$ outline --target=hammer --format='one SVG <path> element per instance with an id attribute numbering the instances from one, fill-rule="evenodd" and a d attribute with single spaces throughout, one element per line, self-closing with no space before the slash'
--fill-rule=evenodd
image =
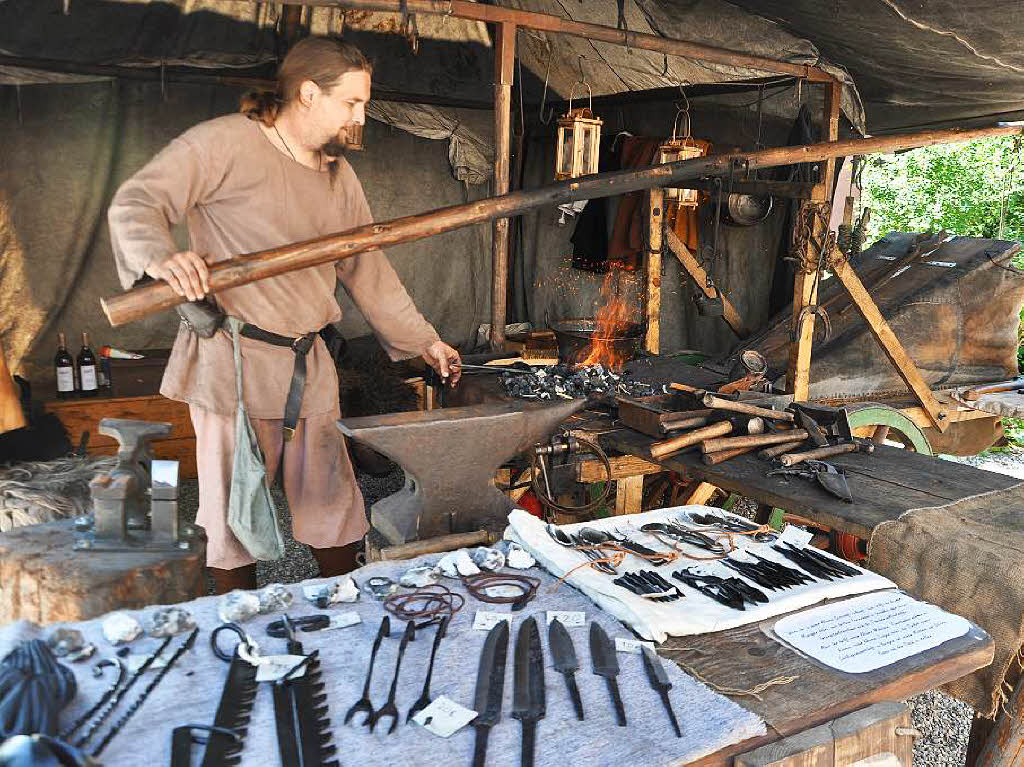
<path id="1" fill-rule="evenodd" d="M 847 453 L 862 452 L 870 454 L 874 451 L 874 445 L 870 443 L 851 442 L 827 447 L 818 448 L 802 452 L 784 454 L 778 458 L 783 467 L 790 467 L 801 462 L 811 460 L 819 460 L 833 456 Z"/>

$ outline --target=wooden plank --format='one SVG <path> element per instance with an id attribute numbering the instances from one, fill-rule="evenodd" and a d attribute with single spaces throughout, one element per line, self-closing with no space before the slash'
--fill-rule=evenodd
<path id="1" fill-rule="evenodd" d="M 878 447 L 873 455 L 853 454 L 836 457 L 832 462 L 846 470 L 855 504 L 845 503 L 825 492 L 814 483 L 798 478 L 766 477 L 770 464 L 749 454 L 712 466 L 703 465 L 698 454 L 685 453 L 669 456 L 659 461 L 663 468 L 680 472 L 687 476 L 815 520 L 835 529 L 866 538 L 879 523 L 896 519 L 908 509 L 940 505 L 979 493 L 1012 487 L 1020 480 L 896 448 Z M 652 438 L 624 429 L 601 436 L 606 447 L 652 461 L 648 448 Z M 909 483 L 913 477 L 915 487 L 905 487 L 898 483 Z"/>
<path id="2" fill-rule="evenodd" d="M 496 34 L 494 74 L 494 130 L 495 144 L 493 196 L 507 195 L 509 189 L 510 148 L 511 134 L 511 92 L 516 46 L 516 27 L 513 23 L 503 22 L 497 25 Z M 492 349 L 500 349 L 504 347 L 508 282 L 509 218 L 496 218 L 492 225 L 491 325 L 490 342 Z"/>
<path id="3" fill-rule="evenodd" d="M 732 757 L 787 736 L 801 732 L 875 703 L 902 700 L 963 676 L 990 663 L 994 648 L 993 639 L 976 626 L 963 636 L 911 657 L 865 674 L 840 674 L 799 654 L 771 638 L 772 628 L 780 616 L 728 631 L 670 639 L 659 648 L 662 655 L 690 667 L 708 682 L 724 688 L 747 689 L 780 677 L 794 676 L 792 683 L 770 687 L 757 698 L 746 696 L 736 698 L 737 702 L 765 719 L 770 734 L 731 746 L 693 764 L 702 767 L 733 764 Z"/>
<path id="4" fill-rule="evenodd" d="M 615 508 L 613 512 L 617 515 L 639 513 L 642 507 L 643 475 L 620 479 L 616 483 Z"/>
<path id="5" fill-rule="evenodd" d="M 1024 767 L 1024 681 L 1018 668 L 1010 667 L 1007 677 L 1017 677 L 1010 700 L 1003 706 L 994 724 L 975 716 L 975 726 L 979 721 L 987 723 L 978 727 L 972 726 L 971 737 L 969 743 L 968 756 L 972 756 L 972 746 L 977 747 L 975 729 L 986 733 L 980 755 L 966 763 L 972 767 Z"/>
<path id="6" fill-rule="evenodd" d="M 171 439 L 195 437 L 187 404 L 156 395 L 151 397 L 105 398 L 81 399 L 47 402 L 46 409 L 57 417 L 68 431 L 73 444 L 77 444 L 83 431 L 90 431 L 89 446 L 98 448 L 117 447 L 115 439 L 98 434 L 98 422 L 104 418 L 117 418 L 172 423 Z"/>
<path id="7" fill-rule="evenodd" d="M 647 247 L 645 251 L 645 274 L 646 278 L 645 301 L 645 308 L 647 324 L 644 347 L 647 352 L 655 355 L 660 353 L 660 324 L 661 302 L 662 260 L 662 247 L 664 223 L 664 189 L 652 188 L 647 195 Z"/>
<path id="8" fill-rule="evenodd" d="M 730 173 L 738 162 L 751 171 L 799 162 L 815 162 L 831 157 L 881 152 L 1020 133 L 1019 125 L 1002 125 L 988 128 L 940 130 L 767 149 L 753 152 L 716 155 L 632 169 L 606 172 L 408 216 L 361 226 L 342 232 L 262 251 L 230 257 L 210 266 L 209 285 L 212 293 L 280 274 L 356 256 L 364 251 L 414 241 L 499 218 L 505 218 L 544 206 L 617 195 L 654 187 L 663 187 L 678 180 Z M 112 325 L 117 326 L 177 305 L 181 300 L 165 281 L 159 281 L 102 299 L 100 304 Z"/>
<path id="9" fill-rule="evenodd" d="M 625 47 L 648 50 L 710 62 L 750 68 L 766 72 L 790 74 L 812 82 L 832 82 L 832 76 L 816 66 L 796 64 L 691 42 L 597 24 L 581 22 L 552 15 L 463 0 L 406 0 L 404 6 L 409 13 L 438 14 L 491 23 L 507 22 L 529 29 L 563 34 L 620 45 Z M 404 4 L 400 0 L 303 0 L 302 5 L 318 7 L 338 7 L 372 11 L 402 12 Z"/>
<path id="10" fill-rule="evenodd" d="M 824 133 L 830 142 L 837 140 L 839 133 L 839 123 L 843 84 L 837 80 L 832 80 L 831 82 L 824 84 Z M 835 172 L 836 158 L 830 158 L 825 161 L 822 182 L 812 192 L 812 199 L 822 201 L 831 201 L 835 182 Z"/>
<path id="11" fill-rule="evenodd" d="M 815 315 L 810 309 L 817 304 L 820 276 L 818 265 L 818 247 L 823 247 L 827 236 L 827 203 L 804 201 L 800 206 L 794 225 L 794 232 L 803 232 L 797 245 L 799 252 L 795 253 L 799 260 L 795 274 L 791 321 L 792 333 L 789 346 L 789 358 L 786 381 L 789 392 L 793 394 L 795 401 L 807 401 L 809 394 L 810 366 L 815 322 Z"/>
<path id="12" fill-rule="evenodd" d="M 864 320 L 869 330 L 901 378 L 921 402 L 932 425 L 941 432 L 947 428 L 949 421 L 914 362 L 904 348 L 844 254 L 833 244 L 830 252 L 829 265 L 833 273 L 849 294 L 857 311 Z"/>
<path id="13" fill-rule="evenodd" d="M 639 475 L 645 475 L 658 473 L 665 471 L 659 464 L 630 455 L 610 456 L 609 463 L 612 469 L 611 479 L 616 480 Z M 605 481 L 608 477 L 603 462 L 595 459 L 591 459 L 577 463 L 577 481 L 583 483 L 589 483 Z"/>
<path id="14" fill-rule="evenodd" d="M 664 239 L 683 267 L 708 298 L 713 298 L 720 293 L 723 304 L 723 319 L 740 339 L 748 337 L 751 333 L 750 329 L 746 326 L 735 307 L 717 285 L 709 288 L 707 284 L 707 273 L 674 231 L 667 227 L 664 231 Z"/>
<path id="15" fill-rule="evenodd" d="M 683 502 L 683 505 L 704 505 L 710 500 L 718 489 L 715 485 L 705 482 L 700 482 Z"/>
<path id="16" fill-rule="evenodd" d="M 7 365 L 1 339 L 0 342 L 0 434 L 17 429 L 25 427 L 27 423 L 21 404 L 18 392 Z"/>

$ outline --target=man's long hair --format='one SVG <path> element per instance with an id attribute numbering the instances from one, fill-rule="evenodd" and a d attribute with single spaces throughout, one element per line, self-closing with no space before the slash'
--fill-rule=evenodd
<path id="1" fill-rule="evenodd" d="M 251 119 L 260 121 L 269 127 L 273 126 L 282 109 L 288 104 L 299 97 L 301 84 L 309 79 L 328 92 L 345 73 L 356 71 L 372 72 L 372 65 L 360 50 L 353 44 L 340 39 L 320 36 L 313 36 L 304 39 L 294 45 L 284 58 L 277 72 L 277 85 L 275 90 L 249 92 L 242 97 L 239 110 Z"/>

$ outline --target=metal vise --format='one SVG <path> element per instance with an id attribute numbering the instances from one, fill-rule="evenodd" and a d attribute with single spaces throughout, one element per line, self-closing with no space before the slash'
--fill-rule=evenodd
<path id="1" fill-rule="evenodd" d="M 90 482 L 93 515 L 76 519 L 76 527 L 83 534 L 75 544 L 78 549 L 97 551 L 174 551 L 191 548 L 194 535 L 193 529 L 180 526 L 177 501 L 178 477 L 178 461 L 153 459 L 149 440 L 171 434 L 171 424 L 119 419 L 103 419 L 99 425 L 99 433 L 117 439 L 120 445 L 117 465 L 110 471 L 96 475 Z"/>
<path id="2" fill-rule="evenodd" d="M 560 422 L 584 408 L 588 401 L 581 399 L 553 405 L 528 402 L 505 402 L 420 412 L 400 413 L 341 420 L 337 426 L 347 437 L 361 441 L 398 463 L 407 473 L 404 488 L 372 505 L 371 524 L 392 544 L 485 528 L 502 529 L 513 503 L 492 484 L 498 467 L 552 433 Z"/>

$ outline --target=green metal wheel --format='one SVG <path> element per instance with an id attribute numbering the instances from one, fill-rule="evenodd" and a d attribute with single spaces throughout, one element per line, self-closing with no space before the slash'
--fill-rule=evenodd
<path id="1" fill-rule="evenodd" d="M 887 439 L 899 442 L 906 448 L 927 455 L 934 455 L 930 443 L 922 430 L 909 418 L 897 409 L 887 405 L 876 403 L 858 403 L 847 406 L 851 428 L 856 430 L 875 427 L 871 437 L 876 443 L 881 444 Z"/>

